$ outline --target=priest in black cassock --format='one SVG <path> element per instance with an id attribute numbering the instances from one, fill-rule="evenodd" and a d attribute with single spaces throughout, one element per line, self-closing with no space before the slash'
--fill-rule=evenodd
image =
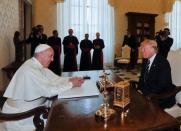
<path id="1" fill-rule="evenodd" d="M 64 38 L 63 42 L 64 50 L 64 64 L 63 71 L 75 71 L 79 70 L 77 68 L 77 61 L 76 57 L 78 53 L 78 45 L 79 43 L 77 37 L 73 36 L 73 30 L 71 29 L 70 28 L 68 32 L 69 34 L 69 35 L 65 37 Z"/>
<path id="2" fill-rule="evenodd" d="M 97 39 L 93 40 L 93 47 L 94 51 L 93 52 L 92 67 L 93 70 L 102 70 L 103 68 L 103 51 L 102 51 L 105 46 L 104 47 L 104 43 L 103 39 L 100 39 L 100 34 L 98 31 L 96 34 L 96 38 Z"/>
<path id="3" fill-rule="evenodd" d="M 61 59 L 60 61 L 61 57 L 60 59 L 61 51 L 61 39 L 62 38 L 58 37 L 58 32 L 57 30 L 53 30 L 53 36 L 49 37 L 47 43 L 49 45 L 53 48 L 54 52 L 54 60 L 50 63 L 49 68 L 51 70 L 56 74 L 59 75 L 61 74 Z"/>
<path id="4" fill-rule="evenodd" d="M 82 52 L 81 53 L 80 65 L 80 69 L 79 69 L 80 71 L 91 70 L 91 52 L 90 52 L 93 47 L 92 41 L 89 40 L 88 37 L 89 39 L 89 34 L 85 34 L 85 39 L 80 42 L 80 48 Z"/>

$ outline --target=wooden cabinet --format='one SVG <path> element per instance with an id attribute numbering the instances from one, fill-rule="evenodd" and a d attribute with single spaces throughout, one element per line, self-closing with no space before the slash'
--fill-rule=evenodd
<path id="1" fill-rule="evenodd" d="M 147 38 L 154 38 L 155 32 L 155 17 L 158 15 L 156 14 L 139 13 L 133 12 L 130 12 L 126 13 L 126 14 L 128 18 L 128 29 L 131 33 L 132 34 L 136 36 L 137 36 L 138 40 L 139 43 L 144 40 L 145 36 Z"/>

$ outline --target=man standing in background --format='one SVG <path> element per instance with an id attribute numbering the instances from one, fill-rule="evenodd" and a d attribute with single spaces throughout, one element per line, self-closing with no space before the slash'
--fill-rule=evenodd
<path id="1" fill-rule="evenodd" d="M 91 41 L 89 39 L 89 34 L 85 34 L 85 39 L 80 42 L 80 48 L 82 52 L 81 54 L 80 65 L 80 69 L 81 71 L 86 70 L 90 70 L 91 68 L 91 53 L 90 52 L 93 47 L 93 45 Z"/>
<path id="2" fill-rule="evenodd" d="M 29 35 L 28 40 L 27 38 L 26 42 L 31 44 L 31 56 L 33 56 L 35 49 L 39 44 L 40 41 L 39 40 L 40 33 L 38 28 L 36 27 L 38 26 L 34 26 L 32 29 L 31 33 Z"/>
<path id="3" fill-rule="evenodd" d="M 100 39 L 100 34 L 98 31 L 96 34 L 96 38 L 97 39 L 93 40 L 93 47 L 94 51 L 93 52 L 92 65 L 92 69 L 95 70 L 102 70 L 103 68 L 103 62 L 104 64 L 103 59 L 103 51 L 102 51 L 105 46 L 104 43 L 103 39 Z"/>
<path id="4" fill-rule="evenodd" d="M 54 60 L 50 63 L 49 68 L 51 70 L 56 74 L 59 75 L 61 74 L 61 59 L 60 61 L 61 57 L 60 59 L 61 51 L 61 39 L 62 38 L 58 37 L 58 32 L 57 30 L 53 30 L 53 36 L 49 37 L 47 43 L 49 45 L 53 48 L 54 52 Z"/>
<path id="5" fill-rule="evenodd" d="M 167 58 L 168 54 L 168 52 L 169 52 L 171 47 L 173 43 L 173 38 L 169 37 L 170 33 L 170 30 L 167 28 L 163 29 L 165 30 L 159 32 L 159 38 L 158 36 L 156 40 L 158 44 L 158 53 L 165 58 Z"/>
<path id="6" fill-rule="evenodd" d="M 35 49 L 39 44 L 46 44 L 47 42 L 47 35 L 43 33 L 44 31 L 43 25 L 36 25 L 38 26 L 34 26 L 32 29 L 31 33 L 29 35 L 28 40 L 27 38 L 26 42 L 31 44 L 31 56 L 33 56 Z"/>
<path id="7" fill-rule="evenodd" d="M 129 64 L 128 69 L 134 69 L 136 64 L 137 64 L 138 54 L 138 43 L 136 37 L 133 35 L 127 30 L 127 35 L 124 36 L 123 44 L 122 47 L 125 47 L 123 46 L 128 45 L 130 48 L 131 49 L 130 54 L 130 60 Z"/>
<path id="8" fill-rule="evenodd" d="M 48 35 L 44 34 L 44 29 L 43 25 L 37 25 L 37 27 L 39 31 L 39 44 L 46 44 L 47 42 L 47 36 Z"/>
<path id="9" fill-rule="evenodd" d="M 69 35 L 65 37 L 64 38 L 63 42 L 64 50 L 64 65 L 63 70 L 66 71 L 75 71 L 79 70 L 77 68 L 77 59 L 76 57 L 78 53 L 78 46 L 79 42 L 76 36 L 73 36 L 73 29 L 69 29 L 68 31 Z"/>

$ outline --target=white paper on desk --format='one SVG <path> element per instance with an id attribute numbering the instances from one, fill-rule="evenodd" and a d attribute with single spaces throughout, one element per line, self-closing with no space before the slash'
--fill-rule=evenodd
<path id="1" fill-rule="evenodd" d="M 71 89 L 61 93 L 61 94 L 58 95 L 58 98 L 69 98 L 78 97 L 93 96 L 99 95 L 100 92 L 99 91 L 97 87 L 95 82 L 90 80 L 85 80 L 81 87 L 71 88 Z"/>

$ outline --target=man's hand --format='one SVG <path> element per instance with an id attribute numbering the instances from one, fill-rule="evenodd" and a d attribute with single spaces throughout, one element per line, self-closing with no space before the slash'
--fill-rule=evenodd
<path id="1" fill-rule="evenodd" d="M 96 49 L 100 49 L 102 47 L 100 45 L 96 45 L 95 47 Z"/>
<path id="2" fill-rule="evenodd" d="M 79 87 L 83 84 L 84 80 L 82 77 L 73 77 L 69 79 L 70 83 L 71 81 L 73 85 L 73 87 Z"/>

